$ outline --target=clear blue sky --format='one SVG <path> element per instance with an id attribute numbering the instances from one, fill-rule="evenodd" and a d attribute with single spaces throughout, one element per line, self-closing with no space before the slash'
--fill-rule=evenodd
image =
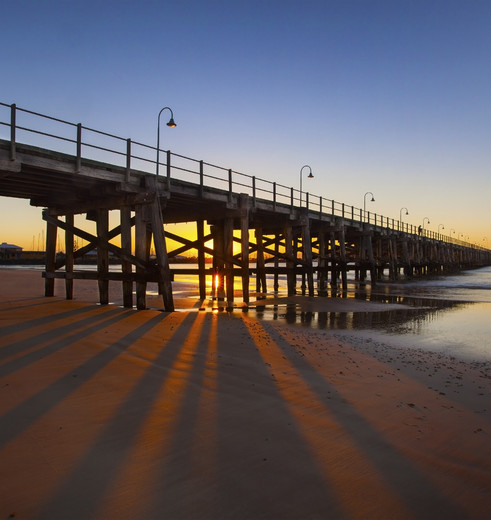
<path id="1" fill-rule="evenodd" d="M 153 145 L 156 139 L 156 117 L 162 106 L 171 106 L 179 127 L 162 131 L 162 147 L 181 154 L 298 188 L 300 167 L 311 165 L 315 178 L 304 182 L 304 190 L 362 208 L 365 192 L 372 191 L 377 201 L 368 203 L 369 210 L 398 220 L 402 206 L 410 211 L 406 221 L 418 225 L 428 216 L 430 229 L 437 231 L 440 223 L 479 244 L 491 246 L 491 2 L 487 0 L 388 0 L 314 0 L 141 1 L 3 0 L 0 37 L 2 75 L 0 101 L 47 114 Z M 40 215 L 40 210 L 27 211 L 25 202 L 0 200 L 0 241 L 15 242 L 14 230 L 4 223 L 15 210 L 30 217 Z M 43 228 L 40 217 L 34 220 L 31 236 Z"/>

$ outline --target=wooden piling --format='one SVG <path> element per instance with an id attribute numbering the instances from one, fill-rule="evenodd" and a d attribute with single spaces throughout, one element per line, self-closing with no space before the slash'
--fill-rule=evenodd
<path id="1" fill-rule="evenodd" d="M 259 293 L 267 293 L 266 279 L 264 251 L 263 234 L 262 227 L 257 226 L 255 229 L 255 233 L 256 245 L 257 249 L 256 270 L 256 291 Z"/>
<path id="2" fill-rule="evenodd" d="M 347 267 L 346 244 L 345 227 L 342 221 L 338 227 L 338 239 L 340 247 L 340 262 L 341 266 L 342 286 L 343 293 L 347 292 Z"/>
<path id="3" fill-rule="evenodd" d="M 109 303 L 109 281 L 107 277 L 109 262 L 109 252 L 107 247 L 109 226 L 108 213 L 107 209 L 99 209 L 97 212 L 97 219 L 96 223 L 97 231 L 97 236 L 99 240 L 97 248 L 97 266 L 99 295 L 99 300 L 101 305 L 105 305 Z"/>
<path id="4" fill-rule="evenodd" d="M 132 273 L 132 263 L 126 258 L 121 258 L 121 267 L 123 275 L 122 287 L 123 293 L 123 306 L 126 308 L 133 308 L 133 283 L 130 278 Z M 121 242 L 122 251 L 127 255 L 131 255 L 131 208 L 128 206 L 123 206 L 120 210 Z"/>
<path id="5" fill-rule="evenodd" d="M 294 256 L 294 252 L 293 231 L 291 223 L 287 223 L 284 228 L 285 246 L 286 265 L 287 273 L 287 292 L 288 296 L 293 296 L 296 292 L 296 287 L 295 265 L 293 260 Z"/>
<path id="6" fill-rule="evenodd" d="M 204 222 L 202 219 L 198 219 L 196 223 L 197 227 L 198 254 L 198 270 L 199 286 L 200 300 L 206 300 L 206 270 L 204 243 Z"/>
<path id="7" fill-rule="evenodd" d="M 302 254 L 306 273 L 308 292 L 309 296 L 314 296 L 313 264 L 312 247 L 311 235 L 310 228 L 310 220 L 309 220 L 306 208 L 301 217 L 302 250 Z"/>
<path id="8" fill-rule="evenodd" d="M 142 203 L 135 206 L 135 256 L 144 264 L 148 262 L 147 245 L 147 224 L 144 215 L 145 207 Z M 146 308 L 146 289 L 147 283 L 145 277 L 145 269 L 138 265 L 136 267 L 136 305 L 137 309 L 141 310 Z"/>
<path id="9" fill-rule="evenodd" d="M 170 312 L 174 312 L 174 307 L 172 291 L 170 269 L 165 240 L 165 234 L 159 197 L 155 196 L 150 206 L 150 220 L 156 255 L 159 284 L 159 292 L 163 297 L 164 310 Z"/>
<path id="10" fill-rule="evenodd" d="M 57 226 L 47 220 L 46 227 L 46 267 L 45 290 L 45 296 L 50 297 L 54 296 L 54 288 L 55 280 L 53 276 L 56 266 L 56 252 L 57 230 Z M 42 213 L 49 215 L 50 211 L 49 208 Z"/>
<path id="11" fill-rule="evenodd" d="M 227 309 L 233 309 L 234 297 L 234 277 L 233 266 L 234 268 L 233 259 L 233 237 L 234 225 L 233 218 L 227 217 L 224 221 L 223 231 L 224 229 L 224 252 L 225 262 L 226 284 L 226 295 Z"/>
<path id="12" fill-rule="evenodd" d="M 249 275 L 250 271 L 249 244 L 249 196 L 246 194 L 241 194 L 239 199 L 240 211 L 240 229 L 241 251 L 241 270 L 242 292 L 242 298 L 244 303 L 248 305 L 250 300 L 249 291 Z"/>
<path id="13" fill-rule="evenodd" d="M 74 214 L 67 214 L 65 217 L 65 221 L 67 225 L 67 229 L 65 232 L 65 274 L 66 272 L 65 284 L 66 300 L 73 300 L 73 281 L 74 259 L 74 236 L 73 232 L 74 222 Z"/>
<path id="14" fill-rule="evenodd" d="M 326 234 L 326 230 L 323 226 L 319 231 L 318 236 L 318 270 L 317 274 L 318 286 L 318 295 L 322 297 L 326 297 L 328 293 L 327 290 L 327 261 Z"/>
<path id="15" fill-rule="evenodd" d="M 281 235 L 276 231 L 274 238 L 274 266 L 273 285 L 273 289 L 274 293 L 278 293 L 279 289 L 279 263 L 280 251 Z"/>

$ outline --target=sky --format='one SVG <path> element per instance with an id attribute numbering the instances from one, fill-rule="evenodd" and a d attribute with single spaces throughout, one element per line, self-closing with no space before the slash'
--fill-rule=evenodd
<path id="1" fill-rule="evenodd" d="M 301 166 L 310 165 L 315 178 L 303 181 L 304 190 L 362 209 L 367 191 L 374 194 L 375 203 L 367 199 L 367 210 L 398 220 L 404 207 L 408 210 L 405 222 L 443 232 L 491 248 L 491 30 L 491 3 L 487 0 L 187 0 L 83 0 L 3 0 L 0 36 L 2 59 L 0 101 L 155 146 L 157 114 L 163 106 L 171 106 L 178 127 L 161 129 L 161 148 L 298 189 Z M 0 240 L 31 249 L 44 230 L 40 208 L 30 207 L 28 201 L 0 198 Z M 0 138 L 8 138 L 7 128 L 0 126 Z"/>

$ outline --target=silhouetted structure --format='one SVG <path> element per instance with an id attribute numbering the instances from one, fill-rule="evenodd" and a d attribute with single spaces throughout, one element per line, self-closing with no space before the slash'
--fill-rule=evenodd
<path id="1" fill-rule="evenodd" d="M 296 294 L 298 279 L 303 294 L 327 296 L 330 285 L 334 294 L 338 286 L 346 290 L 348 270 L 355 270 L 357 278 L 363 282 L 369 272 L 372 285 L 386 274 L 395 281 L 402 272 L 408 276 L 478 267 L 491 264 L 491 253 L 487 249 L 424 230 L 420 234 L 414 226 L 305 193 L 300 207 L 299 191 L 165 151 L 165 175 L 157 176 L 143 169 L 156 162 L 144 157 L 144 151 L 155 152 L 154 148 L 58 120 L 54 121 L 75 131 L 76 138 L 59 137 L 63 143 L 69 143 L 77 149 L 74 155 L 18 143 L 16 137 L 18 107 L 0 104 L 10 110 L 11 140 L 0 140 L 0 195 L 30 199 L 32 205 L 44 207 L 43 218 L 46 222 L 46 296 L 54 295 L 54 278 L 65 278 L 67 298 L 73 298 L 73 278 L 97 279 L 101 304 L 108 303 L 108 285 L 111 279 L 123 283 L 124 306 L 133 307 L 133 287 L 135 283 L 137 309 L 145 308 L 146 286 L 149 281 L 157 281 L 166 311 L 174 310 L 171 280 L 176 273 L 196 274 L 199 278 L 200 298 L 206 299 L 206 276 L 213 276 L 213 297 L 233 305 L 235 278 L 241 279 L 242 299 L 247 306 L 249 299 L 249 282 L 251 274 L 256 274 L 256 291 L 266 293 L 266 274 L 273 274 L 273 291 L 278 289 L 278 275 L 286 275 L 289 295 Z M 170 233 L 166 224 L 193 221 L 196 227 L 196 240 Z M 97 272 L 74 271 L 74 260 L 97 250 Z M 198 268 L 170 269 L 170 259 L 188 252 L 197 257 Z M 74 226 L 74 216 L 81 214 L 96 222 L 96 235 Z M 85 149 L 116 156 L 115 165 L 85 157 Z M 57 229 L 64 229 L 66 257 L 56 260 Z M 120 260 L 121 272 L 109 272 L 109 253 Z M 120 224 L 109 230 L 109 213 L 112 209 L 120 213 Z M 102 143 L 97 145 L 82 139 L 83 132 L 95 134 Z M 119 151 L 102 144 L 107 138 L 125 146 Z M 173 251 L 167 251 L 166 237 L 182 245 Z M 88 244 L 76 251 L 74 247 L 74 237 L 82 238 Z M 149 257 L 152 238 L 156 257 Z M 111 241 L 120 236 L 121 246 L 114 245 Z M 212 265 L 205 263 L 205 254 L 212 257 Z M 250 265 L 251 254 L 256 256 L 256 266 Z M 210 232 L 205 234 L 205 222 L 210 226 Z M 46 138 L 55 136 L 34 131 Z M 234 252 L 234 243 L 239 244 L 239 252 Z M 36 117 L 47 117 L 23 111 Z"/>

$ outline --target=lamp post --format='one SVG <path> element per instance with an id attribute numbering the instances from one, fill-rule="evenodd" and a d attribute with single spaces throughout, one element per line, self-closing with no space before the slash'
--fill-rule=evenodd
<path id="1" fill-rule="evenodd" d="M 455 234 L 455 230 L 452 228 L 451 227 L 450 234 L 454 233 L 452 234 Z"/>
<path id="2" fill-rule="evenodd" d="M 402 212 L 403 210 L 407 211 L 405 213 L 405 215 L 409 215 L 408 210 L 406 207 L 402 207 L 404 208 L 401 208 L 400 213 L 400 220 L 402 223 Z"/>
<path id="3" fill-rule="evenodd" d="M 408 210 L 406 207 L 404 207 L 400 209 L 400 220 L 401 226 L 402 228 L 402 222 L 403 224 L 402 217 L 402 211 L 405 210 L 405 215 L 409 215 Z"/>
<path id="4" fill-rule="evenodd" d="M 163 111 L 165 110 L 169 110 L 171 114 L 171 116 L 167 124 L 167 126 L 172 127 L 172 128 L 177 126 L 174 120 L 173 115 L 172 109 L 169 107 L 165 107 L 160 110 L 160 111 L 158 115 L 157 136 L 157 151 L 156 170 L 156 174 L 158 177 L 159 173 L 159 163 L 160 141 L 160 117 Z"/>
<path id="5" fill-rule="evenodd" d="M 372 192 L 366 192 L 364 196 L 364 209 L 363 218 L 365 218 L 366 210 L 366 197 L 367 195 L 371 195 L 372 197 L 370 201 L 373 202 L 375 202 L 374 196 Z"/>
<path id="6" fill-rule="evenodd" d="M 441 230 L 445 229 L 443 224 L 439 224 L 438 229 L 438 234 L 440 234 L 440 227 L 443 229 Z"/>
<path id="7" fill-rule="evenodd" d="M 302 206 L 302 172 L 304 168 L 309 168 L 309 173 L 308 178 L 314 178 L 311 167 L 309 165 L 305 165 L 301 168 L 300 173 L 300 206 Z"/>
<path id="8" fill-rule="evenodd" d="M 429 217 L 425 217 L 423 220 L 423 224 L 422 227 L 424 231 L 425 222 L 427 219 L 429 225 L 430 223 L 430 222 L 428 218 Z"/>

